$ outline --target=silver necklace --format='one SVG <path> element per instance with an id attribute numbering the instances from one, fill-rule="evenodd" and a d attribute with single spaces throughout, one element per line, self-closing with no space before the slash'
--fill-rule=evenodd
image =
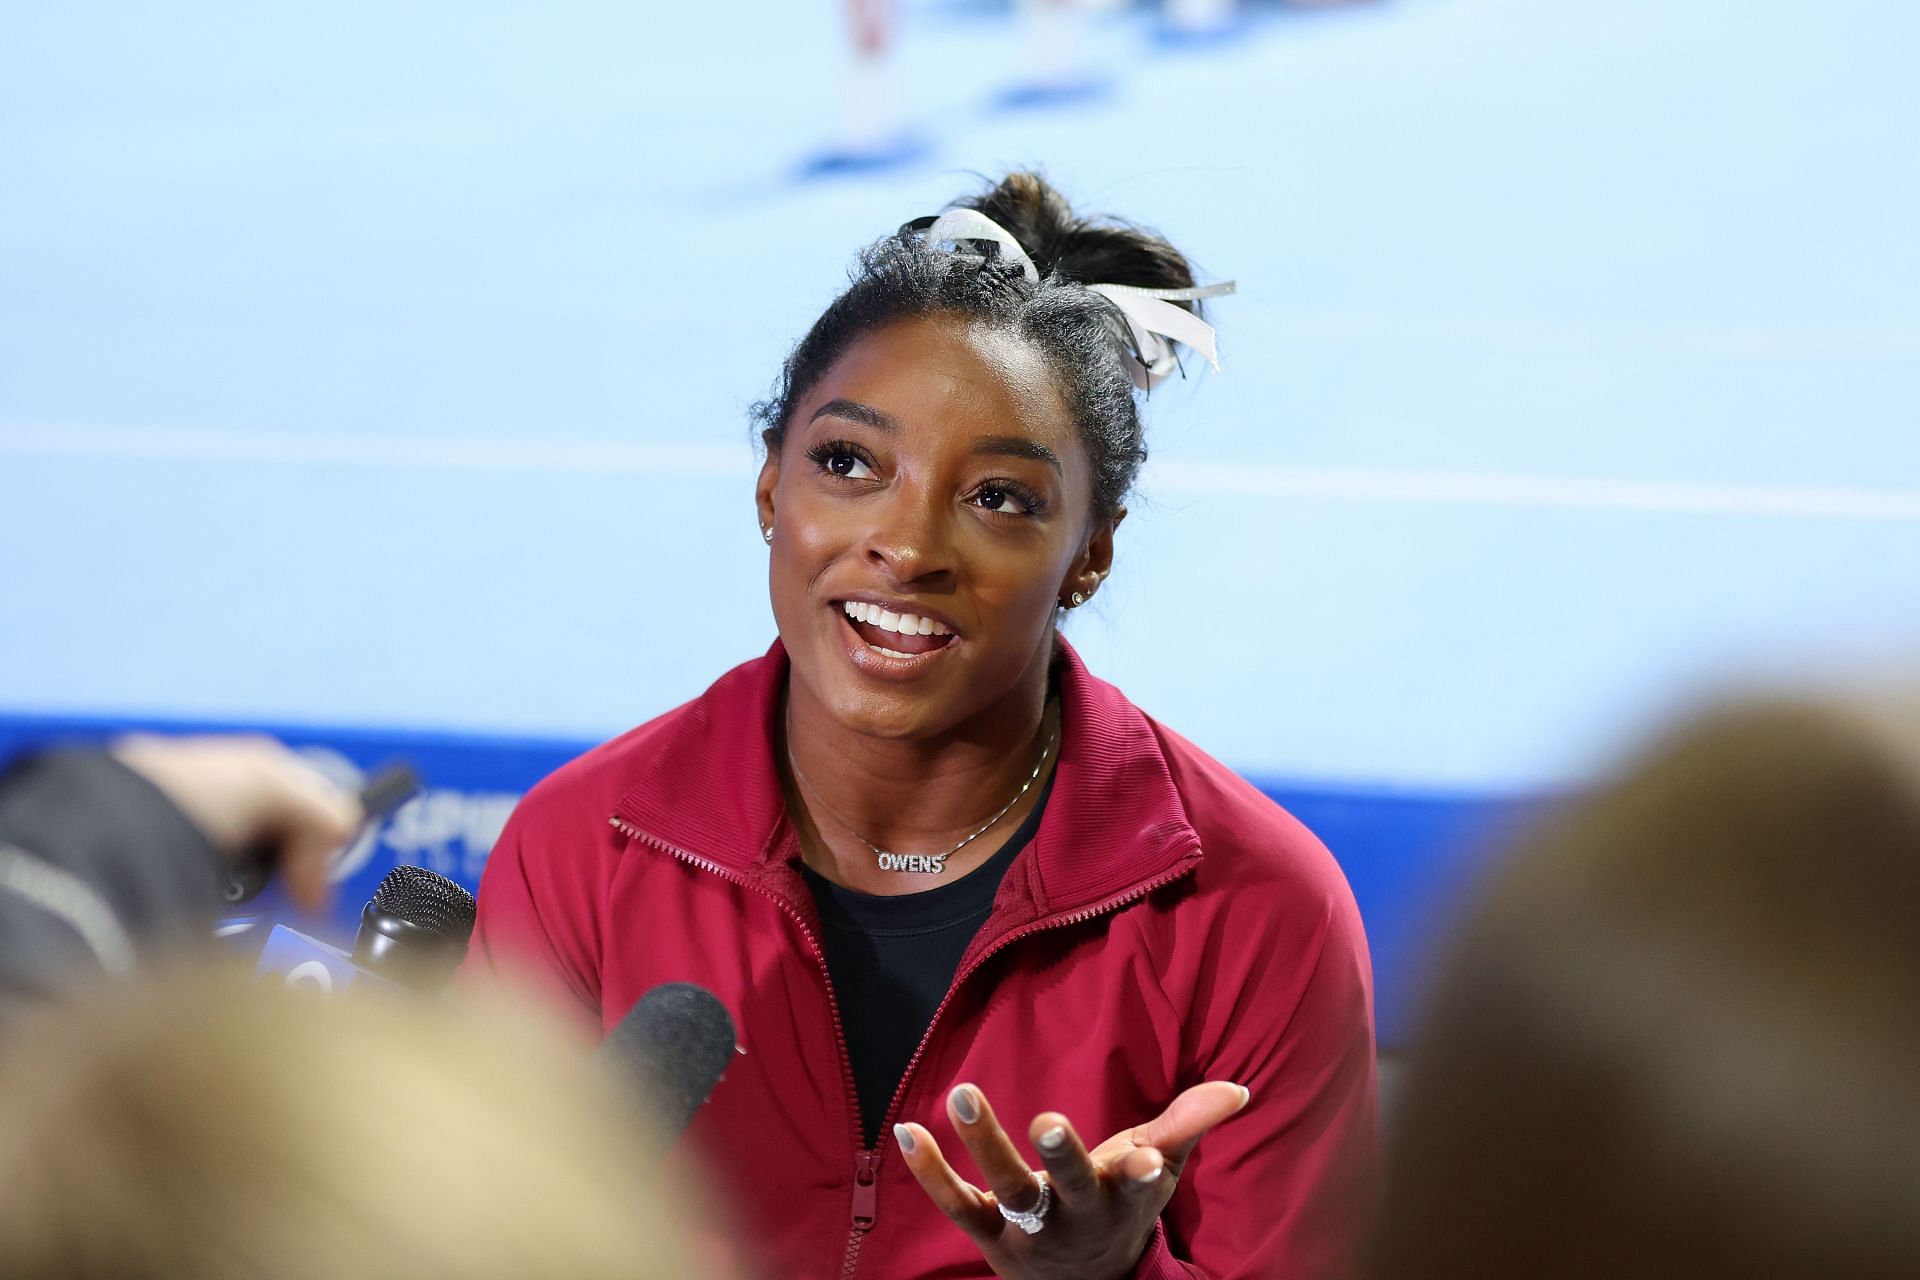
<path id="1" fill-rule="evenodd" d="M 1022 783 L 1012 798 L 985 823 L 944 852 L 936 854 L 903 854 L 884 849 L 851 826 L 826 800 L 800 769 L 789 745 L 789 763 L 794 775 L 814 801 L 841 827 L 875 854 L 878 871 L 936 875 L 944 873 L 946 860 L 956 854 L 997 825 L 1028 791 L 1040 775 L 1050 756 L 1058 730 L 1050 731 L 1034 769 Z"/>

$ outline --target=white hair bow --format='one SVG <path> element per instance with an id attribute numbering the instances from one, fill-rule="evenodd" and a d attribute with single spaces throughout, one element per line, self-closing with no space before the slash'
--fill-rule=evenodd
<path id="1" fill-rule="evenodd" d="M 1084 286 L 1108 300 L 1118 310 L 1132 358 L 1130 373 L 1136 386 L 1148 391 L 1179 368 L 1173 344 L 1179 342 L 1201 353 L 1216 372 L 1220 371 L 1215 330 L 1191 311 L 1172 304 L 1177 301 L 1207 299 L 1235 292 L 1235 282 L 1227 281 L 1209 285 L 1168 289 L 1154 289 L 1118 284 L 1097 283 Z M 986 241 L 998 246 L 1001 259 L 1016 264 L 1030 283 L 1039 283 L 1040 271 L 1012 233 L 975 209 L 954 209 L 940 215 L 924 228 L 927 242 Z"/>

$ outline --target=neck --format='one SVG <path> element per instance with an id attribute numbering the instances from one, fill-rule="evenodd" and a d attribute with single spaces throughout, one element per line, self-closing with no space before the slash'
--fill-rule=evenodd
<path id="1" fill-rule="evenodd" d="M 787 779 L 787 797 L 808 865 L 835 882 L 867 892 L 893 894 L 921 891 L 962 875 L 990 857 L 1032 811 L 1057 750 L 1047 750 L 1039 779 L 1034 776 L 1050 737 L 1057 748 L 1058 717 L 1049 715 L 1045 665 L 1003 699 L 943 733 L 923 738 L 882 738 L 848 729 L 796 681 L 788 686 L 783 753 L 799 776 Z M 947 860 L 942 876 L 882 871 L 868 842 L 899 854 L 941 855 L 991 821 L 992 826 Z"/>

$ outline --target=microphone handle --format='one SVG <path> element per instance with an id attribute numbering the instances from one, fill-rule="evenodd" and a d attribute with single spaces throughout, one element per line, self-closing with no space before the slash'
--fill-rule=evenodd
<path id="1" fill-rule="evenodd" d="M 369 778 L 358 794 L 364 817 L 348 844 L 352 844 L 368 831 L 382 824 L 401 805 L 419 793 L 421 786 L 419 776 L 411 766 L 403 762 L 395 762 L 382 767 Z M 264 840 L 250 845 L 230 866 L 222 895 L 229 904 L 247 903 L 263 891 L 277 868 L 280 851 L 278 841 Z"/>

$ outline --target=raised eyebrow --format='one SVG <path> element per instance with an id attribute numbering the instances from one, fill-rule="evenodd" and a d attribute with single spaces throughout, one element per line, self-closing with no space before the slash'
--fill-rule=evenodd
<path id="1" fill-rule="evenodd" d="M 829 401 L 818 408 L 810 417 L 810 422 L 826 416 L 834 416 L 858 422 L 884 432 L 896 433 L 899 425 L 890 415 L 860 402 L 837 398 Z"/>
<path id="2" fill-rule="evenodd" d="M 970 451 L 977 455 L 1007 456 L 1029 459 L 1045 463 L 1054 469 L 1056 473 L 1063 474 L 1063 468 L 1057 455 L 1049 448 L 1038 442 L 1024 437 L 1004 436 L 979 437 L 972 442 Z"/>

